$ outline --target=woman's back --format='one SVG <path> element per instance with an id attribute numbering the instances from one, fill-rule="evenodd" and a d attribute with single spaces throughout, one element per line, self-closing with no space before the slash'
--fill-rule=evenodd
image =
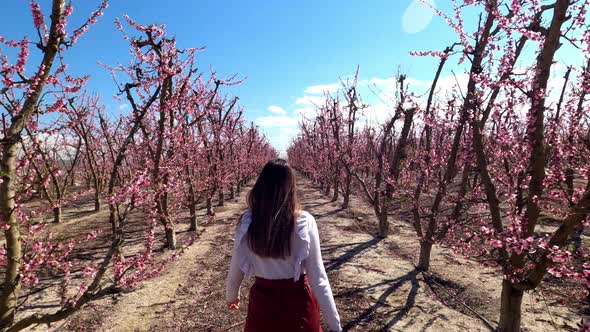
<path id="1" fill-rule="evenodd" d="M 229 308 L 238 308 L 240 287 L 244 277 L 256 277 L 256 282 L 250 290 L 250 295 L 245 330 L 258 332 L 271 331 L 302 331 L 321 332 L 318 303 L 332 331 L 341 331 L 340 322 L 322 259 L 317 225 L 312 215 L 299 209 L 294 172 L 284 159 L 275 159 L 267 163 L 262 170 L 254 186 L 248 195 L 249 210 L 241 217 L 236 230 L 234 247 L 226 285 L 226 296 Z"/>
<path id="2" fill-rule="evenodd" d="M 251 221 L 251 214 L 248 210 L 240 219 L 235 236 L 234 251 L 226 284 L 226 295 L 228 302 L 238 299 L 240 286 L 244 277 L 255 277 L 267 280 L 285 280 L 289 279 L 295 282 L 300 281 L 302 274 L 306 273 L 309 279 L 309 284 L 332 331 L 340 331 L 340 321 L 322 259 L 317 225 L 314 217 L 306 211 L 299 212 L 291 238 L 291 254 L 284 258 L 278 258 L 262 257 L 252 252 L 248 243 L 246 234 Z"/>
<path id="3" fill-rule="evenodd" d="M 281 279 L 292 279 L 297 280 L 303 271 L 301 267 L 304 259 L 309 255 L 310 237 L 310 227 L 315 221 L 313 217 L 307 211 L 301 211 L 298 216 L 295 222 L 295 226 L 291 236 L 291 248 L 290 255 L 284 258 L 261 257 L 252 252 L 247 240 L 246 234 L 251 221 L 251 212 L 247 211 L 242 217 L 239 223 L 235 238 L 238 255 L 242 258 L 240 266 L 244 272 L 246 276 L 253 276 L 272 280 Z"/>

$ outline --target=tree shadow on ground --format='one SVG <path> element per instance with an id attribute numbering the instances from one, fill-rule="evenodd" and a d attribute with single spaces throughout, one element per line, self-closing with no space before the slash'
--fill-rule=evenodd
<path id="1" fill-rule="evenodd" d="M 445 306 L 452 309 L 479 320 L 491 331 L 496 331 L 495 327 L 497 323 L 484 317 L 489 310 L 486 310 L 486 304 L 482 300 L 486 295 L 459 283 L 446 278 L 433 272 L 423 272 L 424 282 L 430 289 L 436 298 Z"/>
<path id="2" fill-rule="evenodd" d="M 326 254 L 328 255 L 338 250 L 350 247 L 361 245 L 365 243 L 366 242 L 362 242 L 358 241 L 360 242 L 356 242 L 337 244 L 332 244 L 322 245 L 322 254 Z"/>
<path id="3" fill-rule="evenodd" d="M 316 215 L 316 218 L 321 218 L 333 215 L 337 213 L 345 210 L 345 209 L 341 207 L 339 208 L 319 214 Z"/>
<path id="4" fill-rule="evenodd" d="M 331 202 L 323 202 L 323 203 L 307 204 L 305 204 L 306 207 L 310 209 L 316 208 L 321 206 L 329 204 Z"/>
<path id="5" fill-rule="evenodd" d="M 389 285 L 372 306 L 368 308 L 343 326 L 343 331 L 349 331 L 364 321 L 372 320 L 378 309 L 388 306 L 387 301 L 388 297 L 394 293 L 407 282 L 411 283 L 411 288 L 408 294 L 406 302 L 403 308 L 397 312 L 394 316 L 379 329 L 379 331 L 387 331 L 394 326 L 406 316 L 410 309 L 414 306 L 417 293 L 420 285 L 417 279 L 418 271 L 413 270 L 398 278 L 386 280 L 382 282 L 373 285 L 343 293 L 337 295 L 337 297 L 344 297 L 349 296 L 355 293 L 363 292 L 384 285 Z"/>
<path id="6" fill-rule="evenodd" d="M 337 245 L 337 247 L 342 247 L 354 245 L 356 244 L 356 246 L 330 261 L 326 265 L 326 271 L 330 272 L 339 268 L 345 263 L 351 261 L 355 257 L 364 251 L 376 245 L 384 239 L 381 238 L 372 238 L 371 240 L 364 242 L 348 244 L 349 245 Z M 330 246 L 324 247 L 328 250 L 335 250 Z"/>

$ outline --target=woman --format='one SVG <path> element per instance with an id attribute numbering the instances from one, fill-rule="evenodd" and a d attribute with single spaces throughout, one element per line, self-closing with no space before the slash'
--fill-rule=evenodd
<path id="1" fill-rule="evenodd" d="M 234 248 L 226 285 L 226 299 L 230 309 L 239 309 L 239 299 L 240 287 L 244 276 L 256 276 L 255 282 L 250 291 L 247 319 L 245 325 L 245 331 L 265 332 L 270 331 L 303 331 L 316 332 L 321 331 L 318 302 L 330 329 L 334 331 L 341 331 L 340 321 L 322 259 L 317 225 L 313 216 L 306 212 L 299 210 L 294 172 L 284 159 L 275 159 L 266 164 L 248 196 L 249 210 L 241 217 L 236 231 Z"/>

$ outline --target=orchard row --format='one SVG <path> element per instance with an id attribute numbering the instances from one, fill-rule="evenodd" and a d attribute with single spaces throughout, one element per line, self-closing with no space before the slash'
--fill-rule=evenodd
<path id="1" fill-rule="evenodd" d="M 237 98 L 223 93 L 224 87 L 240 83 L 235 77 L 220 80 L 214 72 L 202 73 L 196 67 L 197 49 L 177 49 L 175 37 L 166 34 L 164 26 L 139 24 L 128 17 L 115 23 L 130 47 L 130 64 L 105 67 L 116 81 L 116 96 L 130 106 L 128 112 L 116 116 L 106 110 L 98 96 L 84 89 L 88 77 L 71 77 L 63 56 L 101 15 L 108 2 L 102 2 L 81 27 L 68 31 L 68 22 L 73 11 L 72 5 L 64 0 L 54 0 L 47 16 L 35 0 L 29 4 L 38 40 L 8 40 L 0 35 L 0 55 L 2 84 L 0 100 L 3 119 L 0 196 L 0 221 L 6 239 L 0 254 L 0 263 L 4 277 L 0 299 L 0 329 L 18 330 L 37 324 L 54 322 L 65 318 L 88 302 L 124 288 L 129 288 L 161 271 L 153 256 L 156 228 L 165 229 L 165 247 L 176 249 L 176 224 L 187 210 L 192 232 L 197 230 L 197 204 L 204 203 L 208 215 L 214 215 L 212 204 L 224 205 L 226 195 L 234 196 L 276 152 L 254 125 L 246 122 Z M 95 213 L 106 208 L 109 212 L 93 222 L 93 231 L 63 242 L 50 234 L 55 223 L 67 222 L 61 208 L 71 205 L 85 197 L 93 197 Z M 53 313 L 24 316 L 15 315 L 31 294 L 39 290 L 39 279 L 49 274 L 58 280 L 62 307 Z M 108 247 L 99 260 L 87 262 L 84 266 L 70 257 L 78 246 L 105 232 L 110 233 Z M 138 215 L 143 225 L 143 250 L 125 251 L 131 215 Z M 34 63 L 29 55 L 30 50 L 40 51 L 39 63 Z M 13 52 L 17 59 L 9 59 Z"/>
<path id="2" fill-rule="evenodd" d="M 528 1 L 487 1 L 457 1 L 453 17 L 437 11 L 457 34 L 457 42 L 442 51 L 414 52 L 415 56 L 434 56 L 438 61 L 427 95 L 418 95 L 403 74 L 397 77 L 395 102 L 391 107 L 391 116 L 383 123 L 371 126 L 364 115 L 371 109 L 361 101 L 357 77 L 343 82 L 339 92 L 325 94 L 325 102 L 318 106 L 316 116 L 302 121 L 299 134 L 287 151 L 290 162 L 333 196 L 334 201 L 343 193 L 344 208 L 348 207 L 351 193 L 359 193 L 371 204 L 378 221 L 378 237 L 387 237 L 389 230 L 388 217 L 403 210 L 410 212 L 399 216 L 413 229 L 420 246 L 418 270 L 429 270 L 432 245 L 451 247 L 456 254 L 473 258 L 502 272 L 498 331 L 521 331 L 521 303 L 524 292 L 535 290 L 547 275 L 575 280 L 588 292 L 590 285 L 590 260 L 583 234 L 589 228 L 590 198 L 590 34 L 586 17 L 587 1 L 556 0 L 548 4 Z M 467 70 L 468 82 L 453 87 L 439 86 L 441 75 L 457 59 L 451 70 Z M 561 47 L 577 50 L 581 57 L 570 63 L 558 63 L 556 55 Z M 472 33 L 463 26 L 464 12 L 480 11 L 479 26 Z M 562 67 L 563 83 L 551 91 L 552 74 Z"/>

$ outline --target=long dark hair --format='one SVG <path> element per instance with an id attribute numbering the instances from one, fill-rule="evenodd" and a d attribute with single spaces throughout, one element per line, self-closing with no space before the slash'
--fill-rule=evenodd
<path id="1" fill-rule="evenodd" d="M 251 249 L 254 253 L 262 257 L 283 258 L 290 256 L 291 252 L 291 235 L 293 231 L 299 207 L 296 190 L 296 184 L 294 172 L 285 159 L 278 158 L 270 161 L 264 166 L 254 186 L 248 194 L 248 205 L 251 211 L 251 223 L 248 230 L 248 242 Z"/>

